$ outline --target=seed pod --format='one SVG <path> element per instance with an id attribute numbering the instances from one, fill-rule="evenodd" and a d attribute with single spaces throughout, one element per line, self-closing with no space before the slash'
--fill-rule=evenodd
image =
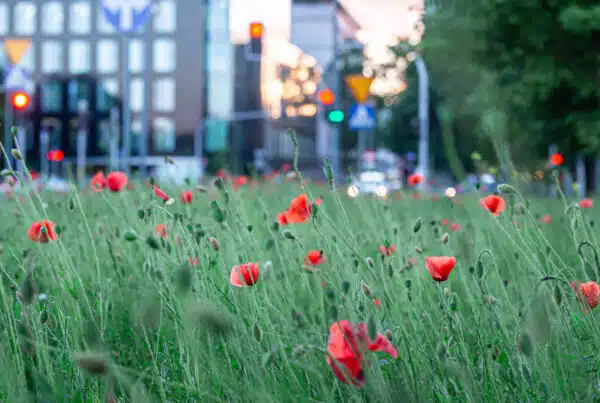
<path id="1" fill-rule="evenodd" d="M 392 330 L 388 329 L 386 330 L 385 330 L 384 334 L 387 339 L 391 341 L 393 341 L 393 334 Z"/>
<path id="2" fill-rule="evenodd" d="M 440 241 L 441 239 L 442 244 L 447 244 L 447 243 L 449 239 L 449 235 L 448 233 L 444 233 L 441 238 Z"/>
<path id="3" fill-rule="evenodd" d="M 291 240 L 295 240 L 296 238 L 296 237 L 291 231 L 286 229 L 283 232 L 284 237 Z"/>
<path id="4" fill-rule="evenodd" d="M 498 185 L 498 190 L 503 193 L 506 194 L 515 194 L 517 193 L 515 189 L 511 186 L 507 184 L 502 184 Z"/>
<path id="5" fill-rule="evenodd" d="M 477 263 L 477 276 L 480 278 L 482 278 L 484 273 L 484 268 L 483 263 L 479 260 Z"/>
<path id="6" fill-rule="evenodd" d="M 263 338 L 263 332 L 261 328 L 258 324 L 255 324 L 253 328 L 253 334 L 255 339 L 260 343 L 262 342 Z"/>
<path id="7" fill-rule="evenodd" d="M 158 240 L 155 236 L 151 235 L 146 238 L 146 244 L 151 248 L 155 250 L 161 249 L 160 248 L 160 244 Z"/>
<path id="8" fill-rule="evenodd" d="M 421 229 L 422 225 L 422 218 L 420 217 L 414 222 L 413 227 L 413 233 L 416 233 Z"/>
<path id="9" fill-rule="evenodd" d="M 343 294 L 347 295 L 349 291 L 351 286 L 350 282 L 346 281 L 343 281 L 342 284 L 342 288 Z"/>
<path id="10" fill-rule="evenodd" d="M 133 241 L 137 240 L 138 237 L 136 232 L 133 229 L 129 229 L 125 231 L 124 235 L 124 239 L 127 241 Z"/>
<path id="11" fill-rule="evenodd" d="M 415 247 L 415 249 L 414 249 L 416 253 L 422 254 L 423 252 L 423 250 L 419 247 Z"/>
<path id="12" fill-rule="evenodd" d="M 265 250 L 269 250 L 273 248 L 275 244 L 275 243 L 274 239 L 271 238 L 267 238 L 265 241 Z"/>
<path id="13" fill-rule="evenodd" d="M 367 257 L 365 261 L 367 265 L 369 268 L 373 268 L 375 267 L 375 263 L 373 259 L 369 257 Z"/>
<path id="14" fill-rule="evenodd" d="M 361 285 L 361 288 L 364 294 L 367 298 L 371 298 L 372 296 L 372 292 L 370 288 L 367 284 L 363 282 Z"/>
<path id="15" fill-rule="evenodd" d="M 210 237 L 209 240 L 211 246 L 215 251 L 219 251 L 219 243 L 217 239 L 213 237 Z"/>
<path id="16" fill-rule="evenodd" d="M 17 160 L 21 161 L 23 158 L 23 157 L 21 153 L 18 149 L 12 149 L 11 152 L 12 156 Z"/>
<path id="17" fill-rule="evenodd" d="M 139 209 L 137 212 L 138 217 L 143 220 L 145 217 L 145 211 L 143 209 Z"/>

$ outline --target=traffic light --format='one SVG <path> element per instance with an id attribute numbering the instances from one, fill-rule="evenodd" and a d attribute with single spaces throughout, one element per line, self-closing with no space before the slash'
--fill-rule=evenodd
<path id="1" fill-rule="evenodd" d="M 20 111 L 27 109 L 30 103 L 30 98 L 28 94 L 24 92 L 20 91 L 13 93 L 12 98 L 12 104 L 14 109 Z"/>
<path id="2" fill-rule="evenodd" d="M 259 22 L 252 22 L 249 26 L 249 30 L 250 38 L 248 43 L 246 47 L 246 59 L 253 61 L 260 61 L 262 54 L 263 43 L 264 27 L 263 23 Z"/>
<path id="3" fill-rule="evenodd" d="M 325 106 L 328 106 L 334 103 L 335 99 L 335 96 L 333 92 L 329 89 L 322 89 L 318 94 L 318 98 L 321 103 Z"/>
<path id="4" fill-rule="evenodd" d="M 345 112 L 339 109 L 331 109 L 333 110 L 329 111 L 327 117 L 329 122 L 334 123 L 339 123 L 343 122 L 345 118 Z"/>

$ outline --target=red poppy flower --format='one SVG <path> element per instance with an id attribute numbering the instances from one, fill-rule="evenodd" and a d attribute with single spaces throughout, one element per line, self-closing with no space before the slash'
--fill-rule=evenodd
<path id="1" fill-rule="evenodd" d="M 383 255 L 390 256 L 394 253 L 395 253 L 395 246 L 392 244 L 390 244 L 388 248 L 384 245 L 379 246 L 378 248 L 378 252 Z"/>
<path id="2" fill-rule="evenodd" d="M 375 298 L 374 300 L 373 298 L 373 302 L 375 306 L 380 307 L 381 305 L 381 300 L 379 298 Z"/>
<path id="3" fill-rule="evenodd" d="M 200 262 L 198 258 L 194 258 L 190 256 L 191 257 L 188 257 L 190 265 L 199 265 L 200 263 Z"/>
<path id="4" fill-rule="evenodd" d="M 256 284 L 259 274 L 259 269 L 257 264 L 253 263 L 246 263 L 248 264 L 243 264 L 233 267 L 230 273 L 230 283 L 234 286 L 238 287 L 249 286 Z"/>
<path id="5" fill-rule="evenodd" d="M 593 200 L 588 198 L 587 198 L 585 199 L 584 199 L 579 202 L 579 206 L 582 208 L 591 208 L 593 205 Z"/>
<path id="6" fill-rule="evenodd" d="M 362 366 L 364 361 L 363 352 L 367 350 L 374 352 L 382 351 L 395 358 L 399 357 L 396 349 L 388 339 L 381 334 L 378 333 L 374 341 L 368 337 L 365 323 L 354 324 L 346 320 L 341 320 L 330 325 L 329 336 L 326 360 L 337 378 L 344 383 L 350 383 L 359 389 L 364 383 L 364 373 Z M 347 379 L 347 373 L 352 377 Z M 342 371 L 341 367 L 344 367 L 344 371 Z"/>
<path id="7" fill-rule="evenodd" d="M 283 163 L 285 164 L 282 164 L 281 169 L 284 173 L 286 173 L 291 170 L 292 167 L 291 164 L 287 163 Z"/>
<path id="8" fill-rule="evenodd" d="M 599 300 L 600 287 L 595 281 L 590 281 L 585 283 L 579 283 L 579 289 L 576 285 L 575 282 L 571 282 L 571 285 L 576 293 L 579 300 L 584 306 L 584 310 L 588 311 L 598 306 Z M 582 294 L 587 304 L 584 304 L 581 298 Z"/>
<path id="9" fill-rule="evenodd" d="M 167 237 L 166 228 L 164 224 L 158 224 L 155 229 L 156 231 L 162 238 L 166 239 Z"/>
<path id="10" fill-rule="evenodd" d="M 97 172 L 92 178 L 90 182 L 91 189 L 95 192 L 101 192 L 106 187 L 107 183 L 106 177 L 102 171 Z"/>
<path id="11" fill-rule="evenodd" d="M 288 209 L 285 213 L 285 220 L 287 224 L 300 223 L 307 221 L 310 217 L 312 213 L 312 206 L 309 202 L 306 194 L 302 194 L 297 197 L 293 199 Z M 315 202 L 318 206 L 321 204 L 321 199 L 316 199 Z"/>
<path id="12" fill-rule="evenodd" d="M 505 200 L 501 197 L 497 195 L 490 195 L 485 197 L 480 200 L 480 204 L 489 211 L 495 216 L 497 216 L 506 209 L 506 204 Z"/>
<path id="13" fill-rule="evenodd" d="M 122 172 L 112 172 L 108 174 L 106 180 L 106 184 L 108 188 L 111 192 L 119 192 L 127 185 L 128 179 L 126 174 Z"/>
<path id="14" fill-rule="evenodd" d="M 439 201 L 439 196 L 436 194 L 435 194 L 431 196 L 431 200 L 433 201 L 437 201 L 435 202 Z"/>
<path id="15" fill-rule="evenodd" d="M 408 184 L 411 186 L 415 186 L 423 182 L 425 179 L 423 175 L 415 173 L 416 174 L 411 174 L 408 178 Z"/>
<path id="16" fill-rule="evenodd" d="M 224 168 L 221 168 L 217 171 L 216 176 L 223 179 L 225 179 L 227 177 L 227 173 Z"/>
<path id="17" fill-rule="evenodd" d="M 165 202 L 169 200 L 169 196 L 163 191 L 155 185 L 153 187 L 154 193 L 156 196 L 157 197 L 161 199 Z"/>
<path id="18" fill-rule="evenodd" d="M 555 166 L 559 166 L 563 164 L 564 160 L 562 154 L 558 153 L 554 153 L 551 157 L 551 164 Z"/>
<path id="19" fill-rule="evenodd" d="M 238 186 L 243 186 L 247 184 L 249 180 L 247 176 L 243 175 L 241 176 L 239 176 L 234 179 L 234 184 Z"/>
<path id="20" fill-rule="evenodd" d="M 542 221 L 544 224 L 548 224 L 552 222 L 552 216 L 550 215 L 545 215 L 542 217 Z"/>
<path id="21" fill-rule="evenodd" d="M 54 230 L 56 224 L 52 221 L 44 219 L 44 220 L 39 221 L 32 223 L 27 233 L 28 238 L 37 243 L 47 243 L 50 241 L 55 241 L 58 239 L 58 235 Z"/>
<path id="22" fill-rule="evenodd" d="M 441 221 L 441 225 L 445 225 L 443 226 L 449 225 L 449 220 L 447 219 L 442 219 Z"/>
<path id="23" fill-rule="evenodd" d="M 432 257 L 426 257 L 426 268 L 429 272 L 434 280 L 439 282 L 446 281 L 450 274 L 456 263 L 456 258 L 447 256 L 434 256 Z"/>
<path id="24" fill-rule="evenodd" d="M 308 252 L 304 262 L 305 262 L 306 265 L 318 266 L 326 261 L 326 260 L 323 254 L 323 251 L 319 250 L 312 250 Z"/>
<path id="25" fill-rule="evenodd" d="M 284 212 L 277 215 L 277 220 L 280 225 L 284 225 L 288 224 L 286 212 Z"/>
<path id="26" fill-rule="evenodd" d="M 193 196 L 193 192 L 191 191 L 184 191 L 182 192 L 181 193 L 181 200 L 183 204 L 191 204 L 192 202 Z"/>
<path id="27" fill-rule="evenodd" d="M 413 200 L 419 200 L 421 199 L 421 195 L 419 193 L 414 192 L 411 196 Z"/>
<path id="28" fill-rule="evenodd" d="M 456 223 L 452 223 L 450 226 L 450 230 L 453 232 L 460 230 L 462 228 L 460 224 Z"/>
<path id="29" fill-rule="evenodd" d="M 34 181 L 38 180 L 40 177 L 40 175 L 36 172 L 32 170 L 30 170 L 31 179 Z"/>

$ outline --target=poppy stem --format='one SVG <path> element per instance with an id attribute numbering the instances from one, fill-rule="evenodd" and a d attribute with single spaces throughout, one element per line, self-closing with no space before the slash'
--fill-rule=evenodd
<path id="1" fill-rule="evenodd" d="M 595 247 L 588 241 L 584 241 L 579 244 L 578 249 L 578 253 L 581 258 L 585 261 L 586 260 L 584 256 L 583 255 L 582 250 L 583 246 L 587 246 L 591 249 L 593 253 L 597 271 L 598 271 L 598 275 L 600 276 L 600 261 Z"/>

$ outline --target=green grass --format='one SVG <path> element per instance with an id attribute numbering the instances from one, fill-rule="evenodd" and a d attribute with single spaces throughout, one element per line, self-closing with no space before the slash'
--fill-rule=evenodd
<path id="1" fill-rule="evenodd" d="M 599 386 L 599 334 L 595 311 L 585 314 L 567 280 L 596 281 L 599 273 L 589 245 L 577 250 L 582 241 L 596 246 L 596 208 L 581 210 L 561 200 L 534 199 L 522 214 L 510 215 L 520 196 L 507 195 L 508 209 L 497 219 L 478 205 L 479 194 L 463 197 L 461 205 L 447 198 L 414 200 L 408 191 L 399 199 L 347 198 L 342 189 L 338 194 L 317 186 L 307 187 L 312 200 L 321 195 L 324 201 L 311 222 L 276 228 L 275 219 L 303 189 L 295 182 L 221 191 L 210 187 L 208 193 L 195 192 L 192 206 L 179 203 L 179 191 L 162 184 L 178 202 L 167 206 L 153 198 L 151 190 L 138 183 L 135 191 L 116 193 L 33 194 L 23 201 L 3 200 L 0 211 L 2 284 L 0 288 L 0 402 L 106 402 L 107 390 L 119 401 L 224 402 L 319 402 L 486 401 L 490 402 L 595 400 Z M 381 353 L 367 353 L 366 382 L 361 390 L 337 380 L 325 360 L 329 325 L 339 319 L 375 324 L 379 332 L 389 334 L 400 355 L 396 361 Z M 61 228 L 60 241 L 37 245 L 25 236 L 30 224 L 47 216 Z M 448 281 L 436 284 L 425 269 L 424 256 L 451 255 L 459 260 Z M 228 282 L 232 266 L 257 261 L 262 271 L 254 287 L 234 288 Z M 305 270 L 302 263 L 309 249 L 322 249 L 328 261 L 315 272 Z M 449 229 L 438 222 L 445 218 L 462 225 L 445 244 L 439 240 Z M 377 248 L 389 241 L 398 249 L 392 257 L 379 257 Z M 156 224 L 167 225 L 167 242 L 154 237 Z M 214 200 L 225 213 L 221 224 L 210 203 Z M 536 214 L 553 214 L 553 223 L 543 225 Z M 16 298 L 18 288 L 26 299 L 33 297 L 28 305 Z M 420 216 L 424 224 L 416 234 L 412 227 Z M 199 258 L 200 265 L 189 267 L 188 257 Z M 211 247 L 209 236 L 218 240 L 219 251 Z M 25 278 L 28 269 L 34 269 L 33 281 Z M 372 301 L 375 297 L 383 301 L 379 308 Z M 373 295 L 366 297 L 363 282 Z M 108 375 L 94 374 L 107 368 Z"/>

